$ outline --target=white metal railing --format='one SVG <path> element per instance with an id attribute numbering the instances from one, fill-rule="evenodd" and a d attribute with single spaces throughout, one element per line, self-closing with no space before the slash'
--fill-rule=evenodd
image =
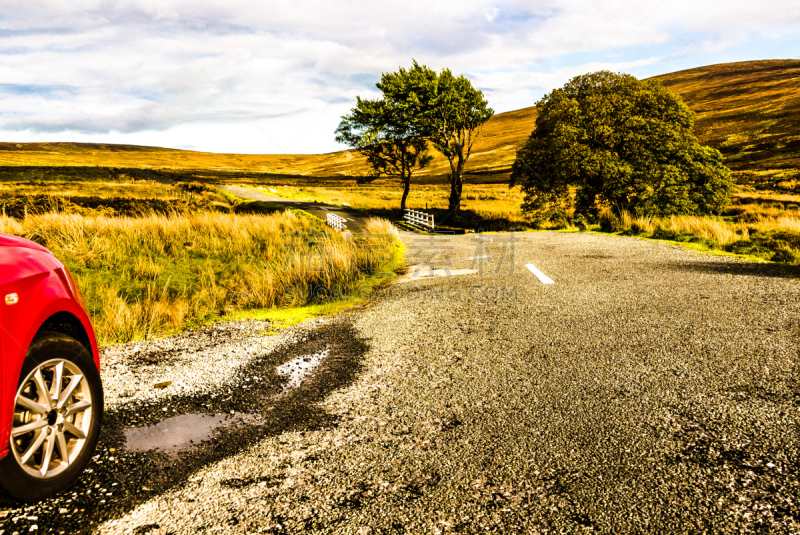
<path id="1" fill-rule="evenodd" d="M 343 231 L 346 227 L 345 223 L 346 219 L 342 217 L 332 213 L 327 213 L 327 225 L 333 228 L 338 231 Z"/>
<path id="2" fill-rule="evenodd" d="M 434 216 L 423 212 L 407 209 L 405 209 L 404 220 L 412 225 L 425 228 L 432 231 L 435 230 L 434 223 Z"/>

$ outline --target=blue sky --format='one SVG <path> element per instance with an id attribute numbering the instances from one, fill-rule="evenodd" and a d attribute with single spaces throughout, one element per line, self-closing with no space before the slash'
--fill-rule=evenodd
<path id="1" fill-rule="evenodd" d="M 732 0 L 538 0 L 483 1 L 407 0 L 400 2 L 361 0 L 339 4 L 318 0 L 254 2 L 241 0 L 98 0 L 65 2 L 53 0 L 5 0 L 0 7 L 0 141 L 69 141 L 123 143 L 223 152 L 258 153 L 317 153 L 342 149 L 334 140 L 334 129 L 358 96 L 375 97 L 379 73 L 410 65 L 412 58 L 435 69 L 446 67 L 468 76 L 499 113 L 532 105 L 545 93 L 577 75 L 604 68 L 644 77 L 715 63 L 755 60 L 800 58 L 800 10 L 785 0 L 736 1 Z"/>

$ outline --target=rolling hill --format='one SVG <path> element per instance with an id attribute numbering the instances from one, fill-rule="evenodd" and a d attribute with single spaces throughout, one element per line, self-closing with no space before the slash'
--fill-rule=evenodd
<path id="1" fill-rule="evenodd" d="M 203 170 L 216 173 L 243 172 L 284 174 L 298 176 L 335 177 L 368 175 L 369 171 L 364 159 L 354 151 L 344 151 L 315 155 L 280 155 L 222 154 L 129 145 L 70 143 L 0 143 L 0 166 L 93 166 L 123 168 Z M 481 174 L 506 174 L 515 157 L 518 144 L 530 134 L 535 124 L 535 107 L 495 115 L 484 127 L 474 147 L 469 163 L 469 172 Z M 440 176 L 449 172 L 448 161 L 437 153 L 433 164 L 420 174 L 426 176 Z"/>
<path id="2" fill-rule="evenodd" d="M 662 75 L 655 78 L 680 94 L 697 115 L 695 133 L 701 141 L 722 151 L 729 165 L 744 182 L 754 178 L 796 176 L 800 171 L 800 60 L 770 60 L 713 65 Z M 313 155 L 276 155 L 220 154 L 127 145 L 69 143 L 0 143 L 0 166 L 98 166 L 102 167 L 189 170 L 211 173 L 271 173 L 284 175 L 326 177 L 352 177 L 369 174 L 363 158 L 350 151 Z M 535 107 L 529 107 L 496 115 L 485 126 L 475 146 L 467 167 L 468 179 L 476 182 L 505 180 L 519 144 L 529 135 L 535 125 Z M 446 159 L 437 154 L 431 167 L 420 173 L 421 181 L 437 181 L 449 171 Z"/>
<path id="3" fill-rule="evenodd" d="M 800 170 L 800 60 L 772 60 L 713 65 L 659 76 L 655 78 L 680 95 L 697 115 L 693 131 L 700 141 L 720 150 L 726 158 L 727 165 L 734 171 L 747 172 L 781 171 L 791 169 Z"/>

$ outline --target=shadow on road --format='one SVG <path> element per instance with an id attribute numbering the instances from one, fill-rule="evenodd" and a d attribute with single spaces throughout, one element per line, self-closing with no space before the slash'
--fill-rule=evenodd
<path id="1" fill-rule="evenodd" d="M 185 482 L 190 475 L 205 466 L 234 454 L 268 437 L 296 430 L 312 430 L 336 425 L 336 419 L 317 406 L 329 393 L 353 382 L 361 369 L 361 360 L 368 347 L 345 320 L 319 327 L 301 342 L 258 358 L 232 378 L 227 388 L 209 394 L 176 396 L 167 402 L 144 403 L 134 402 L 107 415 L 96 455 L 87 470 L 74 487 L 51 499 L 29 505 L 0 502 L 0 533 L 27 533 L 35 524 L 39 532 L 87 533 L 101 523 L 118 517 L 149 499 Z M 124 431 L 132 426 L 151 425 L 176 416 L 202 413 L 259 416 L 254 423 L 228 427 L 190 450 L 174 455 L 158 451 L 136 452 L 127 450 Z M 276 373 L 276 366 L 326 350 L 328 355 L 302 385 L 289 391 L 285 379 Z M 254 377 L 263 380 L 256 385 Z"/>
<path id="2" fill-rule="evenodd" d="M 666 266 L 671 270 L 720 275 L 728 275 L 758 277 L 779 278 L 800 278 L 800 266 L 784 264 L 771 264 L 751 262 L 722 262 L 701 261 L 689 263 L 673 263 Z"/>

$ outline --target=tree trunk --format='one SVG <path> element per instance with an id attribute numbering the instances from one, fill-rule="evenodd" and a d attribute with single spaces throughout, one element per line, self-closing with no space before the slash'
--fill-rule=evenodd
<path id="1" fill-rule="evenodd" d="M 406 209 L 406 201 L 409 193 L 410 187 L 410 176 L 408 177 L 402 177 L 403 185 L 403 192 L 401 200 L 401 216 L 403 216 Z"/>
<path id="2" fill-rule="evenodd" d="M 451 176 L 451 190 L 449 200 L 449 210 L 453 216 L 457 216 L 460 209 L 460 205 L 462 186 L 459 179 L 455 176 Z"/>
<path id="3" fill-rule="evenodd" d="M 451 175 L 450 179 L 451 183 L 451 189 L 449 201 L 449 210 L 454 217 L 459 214 L 461 207 L 460 205 L 463 187 L 463 175 L 464 161 L 460 157 L 455 167 L 451 167 Z"/>

